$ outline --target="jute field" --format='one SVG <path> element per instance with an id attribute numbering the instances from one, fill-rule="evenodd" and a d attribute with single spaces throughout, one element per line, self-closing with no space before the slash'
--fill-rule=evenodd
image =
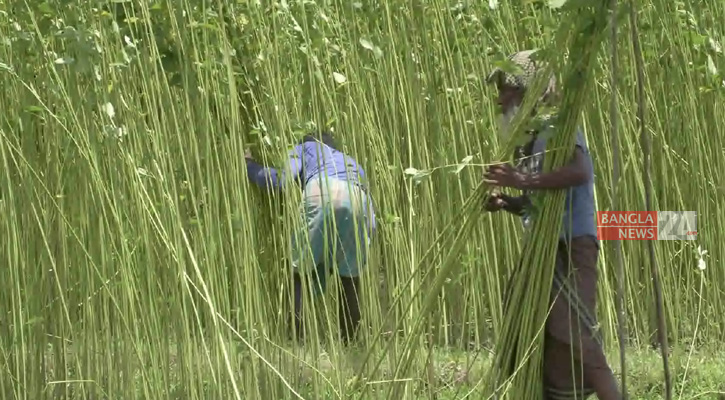
<path id="1" fill-rule="evenodd" d="M 0 395 L 7 399 L 478 399 L 491 395 L 490 366 L 506 341 L 501 288 L 522 253 L 520 219 L 505 213 L 485 214 L 480 206 L 488 188 L 480 181 L 485 164 L 510 160 L 513 144 L 499 141 L 495 87 L 484 84 L 487 73 L 513 51 L 539 47 L 557 67 L 566 125 L 556 140 L 572 144 L 574 128 L 582 128 L 594 158 L 598 210 L 698 211 L 697 240 L 601 242 L 598 313 L 610 363 L 621 380 L 620 332 L 625 333 L 625 380 L 630 399 L 663 399 L 668 377 L 674 399 L 718 399 L 725 395 L 725 271 L 722 267 L 725 238 L 725 8 L 720 0 L 566 1 L 330 1 L 0 0 Z M 358 345 L 345 348 L 337 341 L 337 281 L 306 315 L 315 328 L 303 346 L 289 341 L 289 237 L 294 228 L 300 193 L 266 194 L 248 182 L 243 155 L 247 147 L 262 162 L 278 167 L 303 133 L 322 128 L 333 130 L 348 153 L 366 168 L 379 226 L 362 282 L 363 325 Z M 545 264 L 560 220 L 560 194 L 548 196 L 536 223 L 541 243 L 532 251 L 532 265 Z M 538 294 L 545 285 L 534 276 L 519 286 Z M 537 400 L 534 389 L 523 388 L 509 399 Z M 618 287 L 622 289 L 624 320 L 618 319 Z M 528 368 L 517 382 L 535 381 Z M 661 335 L 667 338 L 667 359 L 663 361 Z"/>

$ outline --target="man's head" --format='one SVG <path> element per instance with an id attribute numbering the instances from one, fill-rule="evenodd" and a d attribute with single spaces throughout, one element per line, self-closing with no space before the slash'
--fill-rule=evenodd
<path id="1" fill-rule="evenodd" d="M 541 61 L 534 60 L 532 56 L 537 50 L 525 50 L 510 55 L 508 59 L 520 68 L 522 72 L 515 74 L 509 73 L 497 68 L 489 74 L 486 80 L 487 84 L 496 84 L 499 94 L 497 102 L 500 108 L 501 114 L 501 126 L 499 132 L 503 137 L 508 136 L 511 122 L 520 108 L 527 90 L 534 84 L 538 74 L 542 69 L 543 66 Z M 539 102 L 547 103 L 554 96 L 556 80 L 552 74 L 546 87 L 539 100 Z"/>

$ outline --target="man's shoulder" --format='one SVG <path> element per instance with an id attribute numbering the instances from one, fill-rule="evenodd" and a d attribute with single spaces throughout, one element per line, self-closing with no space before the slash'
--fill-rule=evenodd
<path id="1" fill-rule="evenodd" d="M 310 159 L 317 158 L 324 152 L 326 146 L 319 142 L 315 141 L 306 141 L 295 146 L 295 152 L 304 158 Z"/>
<path id="2" fill-rule="evenodd" d="M 535 154 L 542 151 L 546 148 L 548 140 L 550 139 L 555 132 L 550 128 L 545 130 L 538 134 L 534 142 L 533 147 L 533 153 Z M 579 146 L 586 150 L 588 149 L 586 138 L 582 129 L 578 127 L 575 132 L 575 146 Z"/>

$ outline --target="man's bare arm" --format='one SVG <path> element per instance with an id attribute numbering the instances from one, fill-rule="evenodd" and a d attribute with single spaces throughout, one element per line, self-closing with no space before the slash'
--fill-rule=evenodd
<path id="1" fill-rule="evenodd" d="M 526 190 L 543 190 L 560 189 L 578 186 L 587 182 L 589 178 L 585 157 L 581 148 L 577 147 L 571 162 L 562 167 L 547 173 L 524 175 L 519 184 L 519 189 Z"/>

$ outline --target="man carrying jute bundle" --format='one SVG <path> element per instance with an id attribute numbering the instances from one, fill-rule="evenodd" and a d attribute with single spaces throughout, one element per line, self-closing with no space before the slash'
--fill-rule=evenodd
<path id="1" fill-rule="evenodd" d="M 491 185 L 522 190 L 523 194 L 515 197 L 501 193 L 491 195 L 485 205 L 486 210 L 493 212 L 503 210 L 522 217 L 526 229 L 531 225 L 529 194 L 536 190 L 567 189 L 562 231 L 559 238 L 551 299 L 553 303 L 547 319 L 544 346 L 544 399 L 584 399 L 595 393 L 600 400 L 622 399 L 617 383 L 605 357 L 597 329 L 596 308 L 597 263 L 599 250 L 597 234 L 593 188 L 593 163 L 582 132 L 578 131 L 573 159 L 566 165 L 545 174 L 542 170 L 546 140 L 538 129 L 528 130 L 530 141 L 516 149 L 516 166 L 500 164 L 489 167 L 484 174 L 484 180 Z M 509 60 L 519 66 L 522 73 L 511 74 L 496 68 L 487 79 L 488 84 L 496 84 L 499 92 L 498 102 L 502 113 L 502 135 L 509 133 L 509 125 L 521 106 L 526 91 L 534 82 L 540 64 L 531 57 L 534 51 L 528 50 L 509 55 Z M 552 102 L 556 82 L 552 75 L 536 106 L 546 105 Z"/>

